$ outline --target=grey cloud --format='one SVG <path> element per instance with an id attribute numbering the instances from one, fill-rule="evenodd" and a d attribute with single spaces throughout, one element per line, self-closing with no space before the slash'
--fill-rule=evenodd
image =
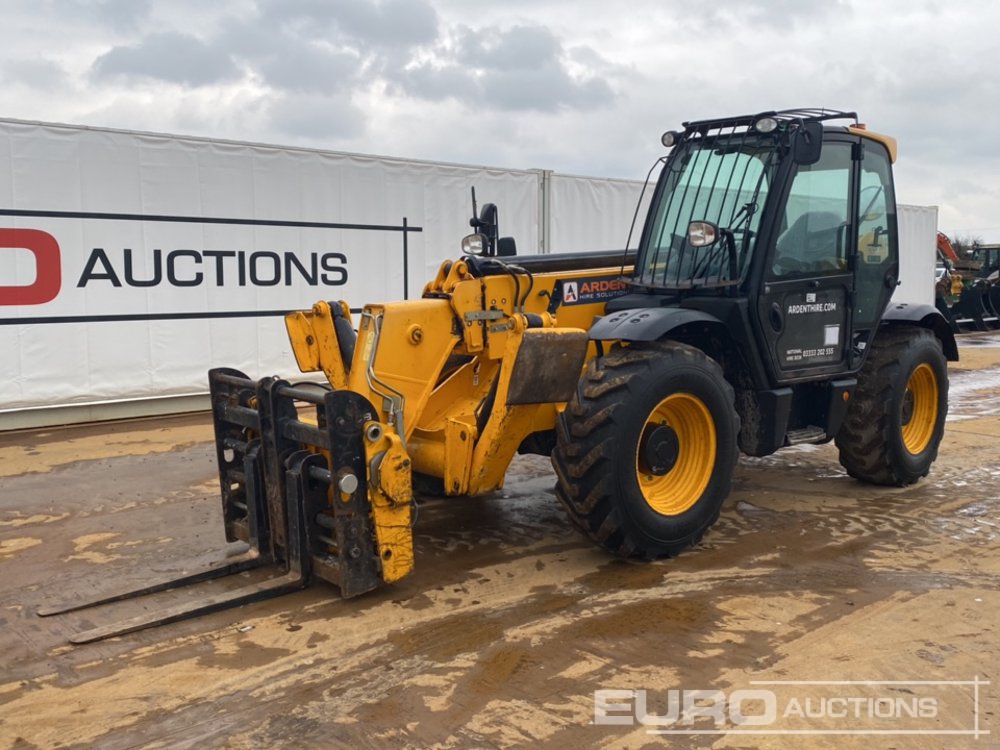
<path id="1" fill-rule="evenodd" d="M 329 141 L 334 139 L 354 137 L 364 131 L 365 121 L 364 115 L 346 96 L 325 96 L 313 94 L 291 94 L 278 97 L 269 106 L 269 118 L 274 127 L 280 131 L 301 139 L 312 141 Z"/>
<path id="2" fill-rule="evenodd" d="M 163 32 L 150 35 L 134 46 L 119 46 L 100 56 L 93 64 L 92 71 L 96 78 L 129 77 L 144 77 L 196 86 L 216 83 L 237 78 L 240 72 L 228 53 L 217 47 L 208 45 L 192 35 L 175 32 Z"/>
<path id="3" fill-rule="evenodd" d="M 228 49 L 272 87 L 294 91 L 330 92 L 347 90 L 357 82 L 362 74 L 391 76 L 406 66 L 416 47 L 437 40 L 438 24 L 436 12 L 425 0 L 342 0 L 336 3 L 317 0 L 267 0 L 260 5 L 259 14 L 227 27 L 219 36 L 220 46 Z"/>
<path id="4" fill-rule="evenodd" d="M 340 43 L 349 43 L 363 49 L 374 47 L 391 48 L 403 47 L 408 48 L 434 42 L 438 33 L 438 19 L 436 11 L 426 0 L 339 0 L 333 3 L 320 0 L 268 0 L 262 4 L 261 17 L 265 22 L 279 24 L 286 29 L 294 30 L 297 35 L 336 40 Z"/>
<path id="5" fill-rule="evenodd" d="M 474 102 L 480 99 L 482 95 L 481 87 L 466 67 L 453 64 L 436 67 L 424 65 L 397 74 L 397 81 L 403 90 L 409 93 L 431 101 L 442 101 L 448 99 L 455 99 Z"/>
<path id="6" fill-rule="evenodd" d="M 152 5 L 152 0 L 55 0 L 54 8 L 61 18 L 72 17 L 91 22 L 96 21 L 119 30 L 133 30 L 148 16 Z"/>
<path id="7" fill-rule="evenodd" d="M 768 26 L 779 29 L 791 29 L 794 25 L 814 20 L 820 20 L 838 13 L 848 13 L 852 11 L 849 0 L 713 0 L 700 14 L 688 16 L 684 19 L 701 28 L 717 25 L 730 26 Z"/>
<path id="8" fill-rule="evenodd" d="M 436 50 L 438 61 L 409 67 L 395 79 L 411 95 L 434 100 L 450 98 L 503 110 L 552 112 L 562 109 L 590 109 L 602 106 L 615 98 L 614 90 L 606 78 L 614 69 L 595 52 L 583 46 L 567 52 L 556 36 L 546 27 L 521 25 L 504 30 L 489 28 L 475 30 L 465 27 L 459 29 L 455 43 L 449 47 L 442 46 Z M 583 76 L 572 76 L 567 64 L 570 60 L 584 65 L 590 72 Z"/>
<path id="9" fill-rule="evenodd" d="M 483 93 L 487 102 L 502 109 L 519 110 L 552 111 L 564 108 L 587 110 L 601 106 L 613 98 L 613 91 L 607 82 L 594 78 L 575 82 L 562 67 L 549 64 L 537 69 L 493 72 L 484 77 L 483 84 Z"/>
<path id="10" fill-rule="evenodd" d="M 989 108 L 1000 96 L 1000 84 L 992 68 L 992 59 L 987 56 L 971 55 L 963 48 L 946 46 L 931 56 L 908 44 L 897 52 L 898 57 L 910 61 L 904 69 L 895 64 L 881 64 L 859 59 L 837 75 L 847 81 L 867 80 L 871 84 L 863 98 L 856 92 L 844 91 L 840 101 L 855 102 L 860 116 L 874 130 L 887 133 L 899 139 L 900 162 L 906 165 L 914 152 L 947 165 L 954 157 L 957 143 L 961 143 L 963 151 L 974 154 L 976 166 L 994 168 L 1000 161 L 995 144 L 994 128 L 982 126 L 990 121 Z"/>
<path id="11" fill-rule="evenodd" d="M 340 10 L 336 20 L 344 31 L 356 38 L 369 40 L 381 46 L 394 45 L 416 46 L 436 41 L 438 30 L 437 14 L 425 0 L 383 0 L 377 4 L 359 0 L 351 0 L 339 5 Z"/>
<path id="12" fill-rule="evenodd" d="M 452 100 L 487 111 L 546 112 L 593 109 L 608 104 L 616 95 L 612 82 L 621 72 L 589 47 L 566 48 L 554 31 L 538 23 L 475 29 L 464 26 L 441 29 L 437 13 L 427 0 L 259 0 L 255 13 L 221 26 L 215 37 L 204 39 L 179 31 L 151 34 L 133 45 L 115 47 L 96 60 L 91 69 L 95 79 L 144 77 L 197 86 L 236 80 L 247 74 L 271 89 L 276 98 L 267 117 L 278 130 L 295 137 L 322 138 L 341 137 L 363 131 L 366 116 L 350 102 L 351 93 L 367 89 L 376 81 L 388 86 L 389 93 L 430 101 Z"/>
<path id="13" fill-rule="evenodd" d="M 260 63 L 260 71 L 270 85 L 292 91 L 330 92 L 344 89 L 354 79 L 360 64 L 358 57 L 347 52 L 324 49 L 314 44 L 301 44 L 293 51 L 289 49 L 289 54 L 275 54 Z"/>
<path id="14" fill-rule="evenodd" d="M 474 30 L 465 28 L 460 43 L 459 59 L 465 64 L 497 70 L 503 70 L 533 68 L 557 61 L 562 51 L 561 43 L 550 30 L 544 27 L 519 25 L 504 31 L 493 29 Z"/>
<path id="15" fill-rule="evenodd" d="M 44 59 L 34 60 L 9 60 L 4 62 L 0 68 L 0 74 L 5 85 L 21 85 L 26 87 L 44 91 L 51 91 L 61 88 L 67 81 L 67 73 L 60 65 L 52 61 Z"/>

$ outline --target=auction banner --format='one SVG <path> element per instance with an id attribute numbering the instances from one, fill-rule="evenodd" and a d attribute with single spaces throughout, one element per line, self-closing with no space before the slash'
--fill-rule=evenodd
<path id="1" fill-rule="evenodd" d="M 0 283 L 0 430 L 4 411 L 204 393 L 209 367 L 233 366 L 253 376 L 297 374 L 281 317 L 289 310 L 310 307 L 316 300 L 347 300 L 350 307 L 417 296 L 443 259 L 460 255 L 460 238 L 470 232 L 470 188 L 475 186 L 481 201 L 498 203 L 502 232 L 516 236 L 523 248 L 537 249 L 538 190 L 536 173 L 435 164 L 307 150 L 11 121 L 0 122 Z"/>

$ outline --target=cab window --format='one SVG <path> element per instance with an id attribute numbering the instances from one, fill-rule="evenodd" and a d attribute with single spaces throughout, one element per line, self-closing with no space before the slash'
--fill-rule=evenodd
<path id="1" fill-rule="evenodd" d="M 824 145 L 821 159 L 814 164 L 798 167 L 790 189 L 770 271 L 772 279 L 846 271 L 848 267 L 847 228 L 849 224 L 849 201 L 852 160 L 851 143 L 830 142 Z"/>
<path id="2" fill-rule="evenodd" d="M 892 271 L 896 263 L 897 227 L 890 162 L 885 147 L 864 141 L 863 146 L 858 202 L 857 261 L 856 267 L 854 325 L 855 331 L 871 328 L 875 325 L 887 298 L 886 275 Z"/>

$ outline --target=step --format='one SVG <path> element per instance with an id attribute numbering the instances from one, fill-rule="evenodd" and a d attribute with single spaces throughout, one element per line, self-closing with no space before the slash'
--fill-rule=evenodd
<path id="1" fill-rule="evenodd" d="M 788 445 L 793 445 L 811 443 L 819 443 L 824 441 L 828 438 L 825 429 L 811 425 L 800 429 L 790 430 L 786 433 L 786 441 Z"/>

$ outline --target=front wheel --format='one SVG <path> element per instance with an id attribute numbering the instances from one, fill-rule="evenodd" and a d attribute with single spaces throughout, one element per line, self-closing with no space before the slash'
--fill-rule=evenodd
<path id="1" fill-rule="evenodd" d="M 841 463 L 853 478 L 880 485 L 901 486 L 912 484 L 927 474 L 936 457 L 943 434 L 948 404 L 948 381 L 947 364 L 939 341 L 931 331 L 922 328 L 901 327 L 880 331 L 873 344 L 874 348 L 858 376 L 858 386 L 842 426 L 835 439 Z"/>
<path id="2" fill-rule="evenodd" d="M 722 503 L 729 494 L 737 453 L 738 418 L 734 408 L 734 395 L 718 364 L 698 349 L 672 342 L 663 344 L 615 349 L 607 356 L 592 361 L 557 424 L 557 442 L 551 458 L 557 474 L 557 494 L 575 524 L 593 540 L 616 555 L 650 558 L 673 555 L 697 542 L 718 517 Z"/>

